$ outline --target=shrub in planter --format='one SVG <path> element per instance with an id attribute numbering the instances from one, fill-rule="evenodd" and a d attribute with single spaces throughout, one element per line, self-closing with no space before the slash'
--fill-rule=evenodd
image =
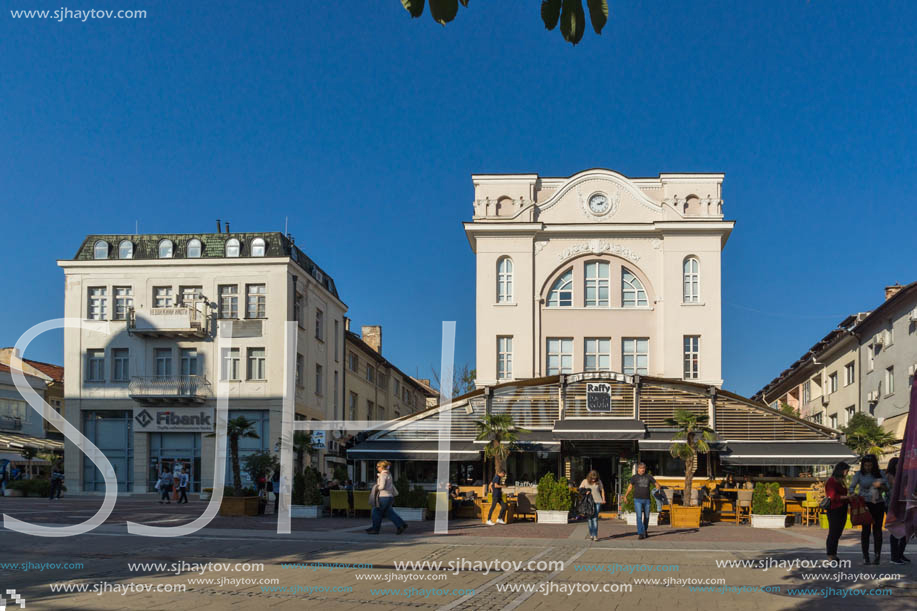
<path id="1" fill-rule="evenodd" d="M 625 514 L 626 523 L 629 525 L 636 525 L 637 514 L 636 516 L 633 489 L 626 495 L 623 510 Z M 649 524 L 653 526 L 658 525 L 658 514 L 659 510 L 658 503 L 655 497 L 651 493 L 650 498 L 650 511 Z"/>
<path id="2" fill-rule="evenodd" d="M 536 513 L 538 522 L 549 523 L 566 523 L 572 502 L 573 496 L 566 477 L 556 480 L 552 473 L 547 473 L 539 480 L 536 504 Z"/>
<path id="3" fill-rule="evenodd" d="M 411 488 L 409 482 L 406 477 L 402 476 L 398 480 L 395 485 L 399 493 L 395 498 L 394 503 L 394 508 L 400 517 L 406 521 L 420 521 L 425 519 L 427 508 L 427 493 L 422 487 L 418 486 Z"/>
<path id="4" fill-rule="evenodd" d="M 32 479 L 34 480 L 18 480 L 12 481 L 7 484 L 7 490 L 19 490 L 24 497 L 31 496 L 44 497 L 48 497 L 50 492 L 50 483 L 46 480 Z"/>
<path id="5" fill-rule="evenodd" d="M 779 494 L 779 484 L 775 482 L 768 483 L 758 482 L 755 486 L 752 498 L 752 526 L 760 528 L 785 528 L 785 508 L 784 501 Z"/>

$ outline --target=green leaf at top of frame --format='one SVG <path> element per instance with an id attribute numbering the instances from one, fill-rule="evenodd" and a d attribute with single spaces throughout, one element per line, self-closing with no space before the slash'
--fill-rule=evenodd
<path id="1" fill-rule="evenodd" d="M 401 0 L 403 6 L 410 14 L 412 18 L 416 18 L 421 16 L 423 12 L 425 0 Z"/>
<path id="2" fill-rule="evenodd" d="M 453 20 L 457 14 L 458 8 L 458 0 L 430 0 L 430 12 L 435 21 L 443 25 Z"/>
<path id="3" fill-rule="evenodd" d="M 607 0 L 587 0 L 589 9 L 591 22 L 596 34 L 600 34 L 607 21 L 609 12 Z"/>
<path id="4" fill-rule="evenodd" d="M 543 0 L 541 6 L 541 16 L 545 25 L 548 30 L 553 30 L 556 26 L 560 17 L 562 0 Z"/>
<path id="5" fill-rule="evenodd" d="M 560 20 L 560 27 L 563 38 L 574 45 L 578 44 L 581 40 L 583 36 L 585 27 L 585 15 L 581 0 L 563 0 L 563 5 Z"/>

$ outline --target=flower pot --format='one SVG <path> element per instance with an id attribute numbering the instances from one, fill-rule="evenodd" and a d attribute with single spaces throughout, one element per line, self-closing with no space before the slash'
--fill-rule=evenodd
<path id="1" fill-rule="evenodd" d="M 536 510 L 537 519 L 537 523 L 550 524 L 567 524 L 569 511 L 549 510 Z"/>
<path id="2" fill-rule="evenodd" d="M 672 505 L 670 512 L 670 525 L 674 528 L 699 528 L 702 509 L 700 506 L 688 506 Z"/>
<path id="3" fill-rule="evenodd" d="M 393 507 L 394 510 L 403 521 L 410 522 L 422 521 L 426 519 L 426 508 Z"/>
<path id="4" fill-rule="evenodd" d="M 755 528 L 786 528 L 786 514 L 774 515 L 765 515 L 751 514 L 751 526 Z"/>
<path id="5" fill-rule="evenodd" d="M 259 501 L 259 497 L 255 496 L 237 497 L 223 497 L 220 507 L 219 514 L 223 516 L 256 516 L 258 513 Z"/>
<path id="6" fill-rule="evenodd" d="M 322 505 L 291 505 L 291 518 L 319 518 L 322 514 Z"/>
<path id="7" fill-rule="evenodd" d="M 636 512 L 624 514 L 626 521 L 627 525 L 636 526 L 637 522 L 637 516 Z M 650 512 L 649 517 L 649 526 L 658 526 L 659 512 Z"/>

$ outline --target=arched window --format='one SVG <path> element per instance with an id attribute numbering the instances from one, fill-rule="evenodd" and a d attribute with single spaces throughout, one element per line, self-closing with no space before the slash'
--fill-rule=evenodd
<path id="1" fill-rule="evenodd" d="M 225 257 L 239 257 L 240 251 L 240 243 L 238 239 L 233 238 L 226 241 L 225 246 Z"/>
<path id="2" fill-rule="evenodd" d="M 130 240 L 125 240 L 120 243 L 119 248 L 119 259 L 132 259 L 133 253 L 133 244 Z"/>
<path id="3" fill-rule="evenodd" d="M 93 252 L 93 259 L 107 259 L 109 252 L 109 244 L 105 241 L 100 240 L 100 241 L 95 242 Z"/>
<path id="4" fill-rule="evenodd" d="M 639 307 L 648 305 L 647 295 L 644 287 L 641 281 L 631 272 L 626 268 L 622 268 L 622 307 Z"/>
<path id="5" fill-rule="evenodd" d="M 585 307 L 608 307 L 609 303 L 609 280 L 610 266 L 608 262 L 598 261 L 594 261 L 585 263 Z"/>
<path id="6" fill-rule="evenodd" d="M 264 239 L 260 238 L 255 238 L 251 244 L 251 256 L 256 257 L 261 257 L 265 256 L 265 252 L 266 244 Z"/>
<path id="7" fill-rule="evenodd" d="M 158 256 L 162 259 L 169 258 L 173 258 L 173 245 L 172 241 L 167 239 L 162 239 L 159 244 L 159 252 Z"/>
<path id="8" fill-rule="evenodd" d="M 498 261 L 497 298 L 497 303 L 509 303 L 513 302 L 513 261 L 508 257 L 503 257 Z"/>
<path id="9" fill-rule="evenodd" d="M 683 266 L 683 303 L 697 303 L 700 301 L 699 296 L 699 262 L 697 258 L 692 256 L 685 259 Z"/>
<path id="10" fill-rule="evenodd" d="M 548 299 L 548 307 L 572 307 L 573 303 L 573 270 L 569 269 L 560 276 L 554 283 L 551 288 Z"/>
<path id="11" fill-rule="evenodd" d="M 200 258 L 202 251 L 202 245 L 200 239 L 190 239 L 187 244 L 187 258 Z"/>

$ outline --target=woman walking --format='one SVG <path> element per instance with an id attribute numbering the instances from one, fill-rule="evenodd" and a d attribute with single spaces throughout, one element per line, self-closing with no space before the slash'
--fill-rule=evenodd
<path id="1" fill-rule="evenodd" d="M 394 497 L 398 494 L 389 471 L 391 464 L 387 461 L 380 461 L 377 465 L 377 480 L 370 492 L 369 500 L 372 507 L 372 527 L 366 530 L 367 534 L 379 534 L 383 518 L 388 517 L 395 525 L 397 534 L 402 534 L 407 527 L 405 523 L 392 508 Z"/>
<path id="2" fill-rule="evenodd" d="M 904 551 L 907 541 L 907 537 L 897 537 L 889 533 L 891 552 L 891 562 L 895 564 L 903 564 L 911 561 L 904 556 Z M 886 471 L 886 478 L 888 482 L 888 492 L 886 496 L 887 501 L 890 501 L 891 492 L 894 488 L 894 484 L 899 458 L 895 457 L 889 461 Z"/>
<path id="3" fill-rule="evenodd" d="M 829 560 L 837 561 L 837 547 L 847 521 L 848 503 L 848 492 L 844 482 L 850 467 L 846 462 L 840 462 L 835 466 L 831 476 L 825 483 L 825 494 L 831 502 L 827 511 L 827 517 L 829 525 L 826 543 L 826 551 Z"/>
<path id="4" fill-rule="evenodd" d="M 857 494 L 864 498 L 866 506 L 872 517 L 872 524 L 862 524 L 861 529 L 861 547 L 864 558 L 864 563 L 876 565 L 880 564 L 880 556 L 882 544 L 882 538 L 883 522 L 886 509 L 884 494 L 889 488 L 887 480 L 879 468 L 877 459 L 874 455 L 868 454 L 861 459 L 861 468 L 853 477 L 850 488 L 851 494 Z M 870 562 L 869 551 L 870 534 L 874 542 L 874 559 Z"/>
<path id="5" fill-rule="evenodd" d="M 594 510 L 592 515 L 587 517 L 588 531 L 592 541 L 597 541 L 598 531 L 598 517 L 601 507 L 606 501 L 603 486 L 598 473 L 596 470 L 591 470 L 580 484 L 580 488 L 585 488 L 590 491 L 594 505 Z"/>

